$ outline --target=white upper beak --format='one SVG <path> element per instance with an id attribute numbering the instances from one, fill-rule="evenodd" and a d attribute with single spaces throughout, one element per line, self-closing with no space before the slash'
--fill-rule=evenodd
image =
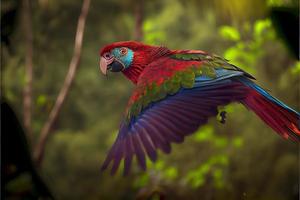
<path id="1" fill-rule="evenodd" d="M 109 59 L 107 59 L 102 56 L 100 59 L 100 61 L 99 66 L 101 71 L 105 76 L 107 73 L 107 69 L 109 64 L 111 64 L 114 60 L 114 58 L 112 57 Z"/>

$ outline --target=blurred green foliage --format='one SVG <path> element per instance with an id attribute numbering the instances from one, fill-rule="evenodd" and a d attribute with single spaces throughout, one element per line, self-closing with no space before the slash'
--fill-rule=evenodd
<path id="1" fill-rule="evenodd" d="M 98 69 L 98 50 L 104 45 L 116 41 L 133 39 L 135 19 L 133 14 L 136 1 L 127 0 L 121 3 L 117 0 L 92 1 L 85 32 L 81 63 L 73 86 L 61 112 L 47 147 L 45 159 L 41 171 L 46 181 L 57 199 L 134 199 L 139 192 L 148 191 L 157 191 L 166 195 L 167 199 L 233 199 L 295 199 L 298 194 L 298 149 L 297 145 L 278 136 L 252 113 L 247 111 L 242 105 L 234 104 L 222 108 L 228 115 L 225 125 L 212 118 L 208 124 L 202 127 L 192 136 L 187 138 L 183 144 L 175 144 L 170 155 L 159 154 L 159 159 L 155 164 L 147 160 L 148 168 L 147 172 L 143 172 L 134 164 L 130 177 L 122 177 L 121 171 L 113 177 L 106 173 L 100 173 L 100 166 L 116 136 L 118 126 L 133 87 L 121 74 L 109 74 L 108 78 L 101 76 Z M 157 0 L 144 3 L 143 41 L 149 44 L 164 45 L 174 49 L 200 49 L 221 55 L 256 77 L 258 83 L 271 90 L 274 95 L 299 111 L 299 100 L 296 93 L 299 89 L 300 64 L 292 58 L 284 45 L 276 35 L 267 13 L 269 6 L 294 3 L 294 1 L 275 0 L 261 1 L 208 1 Z M 57 1 L 41 0 L 33 2 L 34 45 L 33 118 L 33 128 L 36 138 L 52 107 L 58 92 L 63 82 L 72 53 L 74 35 L 81 2 L 67 0 Z M 12 37 L 13 53 L 3 46 L 2 51 L 3 94 L 13 105 L 20 117 L 22 113 L 22 90 L 24 83 L 24 42 L 20 21 Z"/>
<path id="2" fill-rule="evenodd" d="M 32 182 L 31 175 L 28 173 L 24 173 L 20 175 L 17 178 L 10 182 L 5 186 L 5 189 L 10 193 L 21 193 L 27 190 L 31 190 L 32 185 L 31 182 Z"/>
<path id="3" fill-rule="evenodd" d="M 264 52 L 261 48 L 264 43 L 269 40 L 270 41 L 274 40 L 275 36 L 275 33 L 271 25 L 271 21 L 268 19 L 264 20 L 258 20 L 251 26 L 248 22 L 243 25 L 243 34 L 242 37 L 236 27 L 224 26 L 220 28 L 220 36 L 228 40 L 235 42 L 233 46 L 224 51 L 223 56 L 228 59 L 234 64 L 240 67 L 245 70 L 249 73 L 254 74 L 255 72 L 255 66 L 257 61 Z"/>

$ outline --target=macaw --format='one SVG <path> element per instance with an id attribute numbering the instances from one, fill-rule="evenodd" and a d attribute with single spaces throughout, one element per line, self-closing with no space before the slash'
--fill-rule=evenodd
<path id="1" fill-rule="evenodd" d="M 105 170 L 112 161 L 111 173 L 114 174 L 117 170 L 122 159 L 124 159 L 124 175 L 128 174 L 134 155 L 141 169 L 146 170 L 146 155 L 154 162 L 157 158 L 157 148 L 166 153 L 170 153 L 171 149 L 170 142 L 179 143 L 183 142 L 184 137 L 193 133 L 210 118 L 218 114 L 218 107 L 226 105 L 232 102 L 239 102 L 252 111 L 262 120 L 276 132 L 284 138 L 289 138 L 300 143 L 300 113 L 291 108 L 271 95 L 265 90 L 254 82 L 255 78 L 248 73 L 230 63 L 222 57 L 199 50 L 171 50 L 165 47 L 148 45 L 133 41 L 117 42 L 106 46 L 100 50 L 100 59 L 99 66 L 102 73 L 106 75 L 108 71 L 113 72 L 121 72 L 136 86 L 129 100 L 124 117 L 121 122 L 118 135 L 105 160 L 101 169 Z"/>

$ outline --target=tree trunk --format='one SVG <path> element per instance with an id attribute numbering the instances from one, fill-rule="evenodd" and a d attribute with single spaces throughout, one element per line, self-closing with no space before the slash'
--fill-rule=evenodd
<path id="1" fill-rule="evenodd" d="M 40 166 L 44 156 L 45 146 L 48 138 L 51 132 L 51 129 L 58 116 L 66 97 L 68 93 L 75 76 L 76 71 L 79 64 L 81 53 L 83 37 L 86 19 L 89 10 L 90 0 L 83 0 L 82 8 L 81 13 L 78 20 L 77 30 L 76 32 L 74 49 L 73 56 L 70 63 L 68 72 L 65 78 L 64 83 L 60 91 L 53 108 L 51 111 L 48 119 L 42 128 L 38 143 L 35 149 L 34 156 L 37 166 Z"/>
<path id="2" fill-rule="evenodd" d="M 144 0 L 138 0 L 137 2 L 136 0 L 135 15 L 135 26 L 134 39 L 138 41 L 141 41 L 143 38 L 143 20 L 144 4 Z"/>
<path id="3" fill-rule="evenodd" d="M 26 48 L 25 61 L 25 84 L 23 92 L 23 121 L 27 136 L 29 143 L 32 143 L 33 138 L 32 137 L 31 123 L 32 101 L 32 80 L 33 74 L 32 76 L 33 66 L 33 36 L 32 29 L 31 8 L 31 4 L 30 0 L 23 0 L 23 24 L 25 36 L 25 44 Z"/>

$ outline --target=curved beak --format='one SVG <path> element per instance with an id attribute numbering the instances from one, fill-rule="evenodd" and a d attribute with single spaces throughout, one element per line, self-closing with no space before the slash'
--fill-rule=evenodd
<path id="1" fill-rule="evenodd" d="M 113 57 L 109 59 L 108 60 L 103 57 L 101 57 L 100 59 L 99 66 L 101 71 L 105 76 L 107 73 L 108 65 L 110 65 L 114 60 L 114 58 Z"/>
<path id="2" fill-rule="evenodd" d="M 107 74 L 107 70 L 111 71 L 112 72 L 119 72 L 125 69 L 125 67 L 123 63 L 117 59 L 116 59 L 113 57 L 109 59 L 107 59 L 103 57 L 101 57 L 99 65 L 101 72 L 105 75 Z"/>

